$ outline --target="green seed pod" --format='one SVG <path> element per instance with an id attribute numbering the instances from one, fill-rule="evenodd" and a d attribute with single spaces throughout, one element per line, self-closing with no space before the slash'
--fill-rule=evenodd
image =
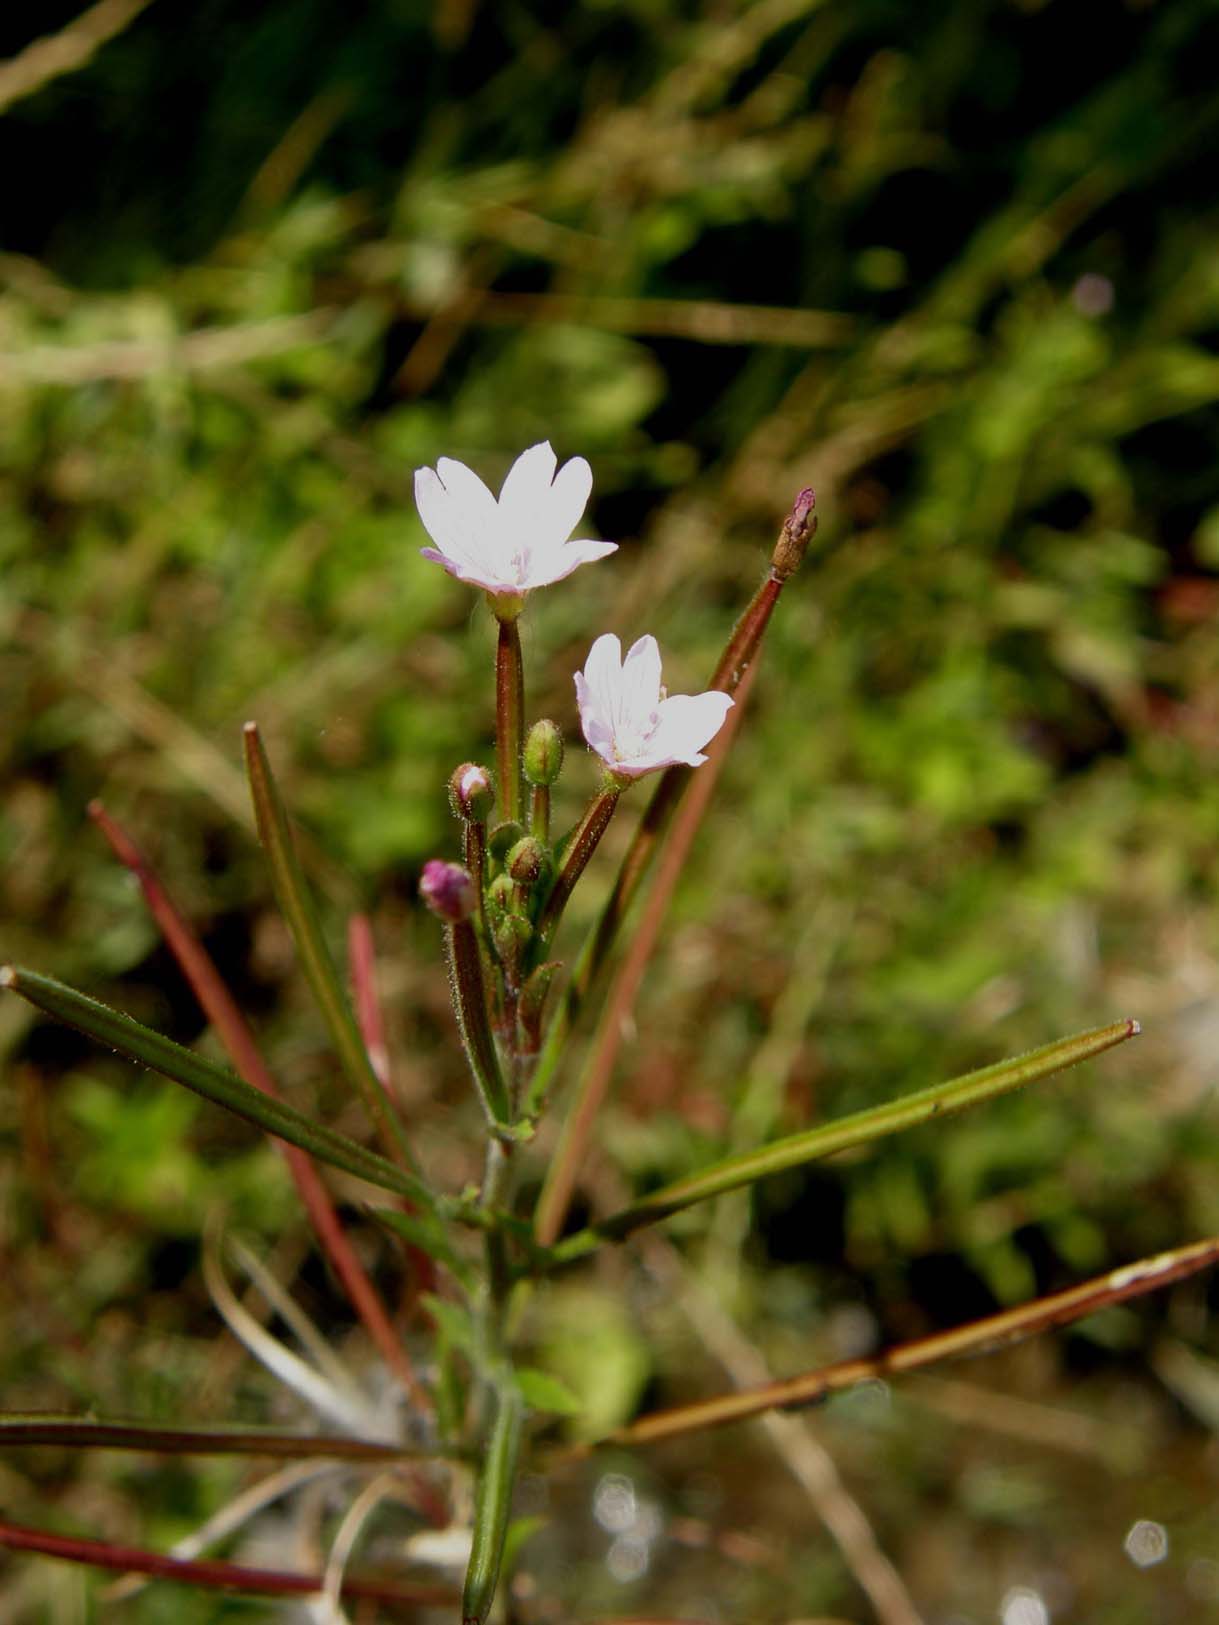
<path id="1" fill-rule="evenodd" d="M 550 786 L 555 783 L 561 772 L 564 757 L 564 744 L 562 735 L 557 725 L 549 719 L 543 719 L 533 725 L 526 738 L 523 756 L 525 778 L 530 784 L 536 786 Z"/>

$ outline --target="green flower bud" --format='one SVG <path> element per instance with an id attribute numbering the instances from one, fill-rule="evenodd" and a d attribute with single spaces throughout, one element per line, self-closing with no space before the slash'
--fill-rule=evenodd
<path id="1" fill-rule="evenodd" d="M 515 895 L 515 884 L 507 874 L 501 874 L 494 879 L 487 888 L 486 899 L 489 916 L 493 923 L 497 922 L 505 915 L 510 912 Z"/>
<path id="2" fill-rule="evenodd" d="M 522 915 L 507 914 L 495 925 L 493 933 L 496 950 L 511 978 L 517 977 L 525 953 L 533 936 L 533 927 Z"/>
<path id="3" fill-rule="evenodd" d="M 525 833 L 522 826 L 515 822 L 504 822 L 495 826 L 490 830 L 488 839 L 490 852 L 495 858 L 503 859 L 511 848 L 518 842 Z"/>
<path id="4" fill-rule="evenodd" d="M 564 755 L 564 742 L 558 726 L 550 719 L 543 719 L 533 725 L 526 738 L 523 756 L 525 778 L 530 784 L 536 786 L 552 786 L 557 780 L 561 771 Z"/>
<path id="5" fill-rule="evenodd" d="M 545 849 L 539 841 L 530 836 L 525 836 L 509 850 L 505 860 L 505 871 L 515 881 L 528 886 L 533 884 L 540 874 L 546 859 Z"/>

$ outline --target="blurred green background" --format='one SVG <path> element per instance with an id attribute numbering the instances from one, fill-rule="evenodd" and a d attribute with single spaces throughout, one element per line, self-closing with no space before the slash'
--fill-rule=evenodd
<path id="1" fill-rule="evenodd" d="M 239 990 L 293 1099 L 357 1130 L 271 903 L 240 781 L 240 722 L 259 719 L 300 822 L 337 944 L 353 907 L 373 914 L 399 1089 L 436 1176 L 455 1188 L 476 1172 L 476 1120 L 454 1051 L 436 932 L 413 901 L 421 862 L 456 848 L 442 785 L 455 762 L 489 752 L 491 632 L 481 602 L 420 557 L 412 469 L 454 455 L 493 482 L 538 438 L 594 465 L 591 523 L 620 553 L 530 602 L 525 631 L 530 710 L 576 727 L 571 677 L 597 632 L 658 635 L 673 691 L 701 688 L 796 490 L 816 486 L 822 535 L 777 614 L 748 716 L 647 985 L 587 1177 L 589 1207 L 747 1144 L 1128 1013 L 1144 1021 L 1139 1043 L 1025 1096 L 760 1191 L 671 1228 L 682 1264 L 620 1258 L 552 1288 L 542 1345 L 552 1367 L 585 1382 L 602 1424 L 730 1384 L 696 1304 L 739 1325 L 778 1374 L 952 1324 L 1219 1228 L 1219 1004 L 1219 214 L 1214 197 L 1219 14 L 1209 0 L 960 0 L 933 8 L 875 0 L 546 4 L 311 0 L 108 0 L 70 29 L 67 61 L 30 47 L 77 17 L 75 3 L 5 10 L 0 27 L 0 170 L 6 177 L 0 293 L 0 895 L 4 955 L 64 977 L 193 1043 L 202 1021 L 83 809 L 98 794 L 143 842 Z M 1218 1617 L 1219 1345 L 1205 1279 L 1003 1356 L 833 1402 L 814 1424 L 927 1622 L 1171 1621 Z M 1 1001 L 0 1374 L 6 1407 L 138 1416 L 302 1420 L 221 1333 L 198 1276 L 199 1227 L 222 1207 L 358 1361 L 361 1343 L 308 1245 L 281 1165 L 238 1124 Z M 662 1612 L 705 1620 L 884 1619 L 768 1434 L 744 1426 L 615 1464 L 661 1511 L 637 1571 L 608 1561 L 590 1473 L 551 1488 L 552 1529 L 527 1549 L 520 1621 Z M 243 1482 L 236 1465 L 37 1453 L 0 1460 L 2 1499 L 14 1520 L 167 1547 Z M 17 1622 L 98 1618 L 102 1583 L 38 1559 L 0 1564 L 0 1614 Z M 146 1622 L 270 1618 L 269 1607 L 155 1589 L 106 1616 Z M 1122 1547 L 1138 1518 L 1164 1526 L 1168 1556 L 1143 1568 Z M 574 820 L 596 774 L 573 748 L 558 807 Z M 571 911 L 587 921 L 612 861 L 604 856 Z M 387 1292 L 403 1288 L 392 1256 L 366 1237 Z"/>

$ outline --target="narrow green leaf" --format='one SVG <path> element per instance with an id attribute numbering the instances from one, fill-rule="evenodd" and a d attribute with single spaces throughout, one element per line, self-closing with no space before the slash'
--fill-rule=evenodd
<path id="1" fill-rule="evenodd" d="M 518 1368 L 516 1373 L 519 1386 L 526 1403 L 531 1409 L 558 1415 L 577 1415 L 583 1409 L 581 1400 L 564 1382 L 549 1373 L 533 1368 Z"/>
<path id="2" fill-rule="evenodd" d="M 462 1625 L 483 1625 L 492 1605 L 498 1583 L 519 1456 L 524 1410 L 523 1398 L 511 1372 L 503 1373 L 495 1391 L 495 1411 L 476 1489 L 472 1548 L 463 1592 Z"/>
<path id="3" fill-rule="evenodd" d="M 532 1537 L 546 1527 L 548 1521 L 544 1516 L 533 1514 L 513 1519 L 507 1530 L 502 1561 L 502 1566 L 510 1573 L 514 1570 L 518 1556 L 525 1545 Z"/>
<path id="4" fill-rule="evenodd" d="M 1138 1021 L 1126 1020 L 1054 1042 L 1017 1057 L 721 1161 L 687 1178 L 669 1184 L 592 1228 L 568 1237 L 551 1251 L 552 1262 L 561 1263 L 584 1255 L 603 1242 L 620 1240 L 644 1225 L 654 1223 L 696 1203 L 745 1186 L 774 1173 L 811 1162 L 976 1105 L 1092 1057 L 1140 1032 Z"/>
<path id="5" fill-rule="evenodd" d="M 256 723 L 247 723 L 244 730 L 246 765 L 260 841 L 266 851 L 277 900 L 291 931 L 304 969 L 346 1077 L 363 1099 L 388 1155 L 418 1172 L 401 1123 L 371 1063 L 324 936 L 313 899 L 301 868 L 290 826 Z"/>
<path id="6" fill-rule="evenodd" d="M 211 1427 L 186 1429 L 167 1428 L 148 1423 L 107 1421 L 40 1414 L 4 1413 L 0 1415 L 0 1448 L 47 1446 L 145 1451 L 158 1453 L 211 1455 L 238 1454 L 294 1459 L 320 1457 L 366 1461 L 420 1460 L 451 1453 L 443 1450 L 416 1450 L 358 1438 L 287 1434 L 268 1429 Z"/>
<path id="7" fill-rule="evenodd" d="M 423 1293 L 420 1300 L 428 1313 L 444 1333 L 451 1345 L 462 1353 L 473 1363 L 478 1355 L 478 1337 L 471 1314 L 464 1306 L 430 1293 Z"/>
<path id="8" fill-rule="evenodd" d="M 253 1088 L 235 1074 L 177 1044 L 118 1011 L 59 982 L 23 968 L 0 966 L 0 988 L 9 988 L 40 1009 L 141 1065 L 146 1066 L 321 1160 L 381 1188 L 407 1197 L 422 1208 L 432 1210 L 435 1199 L 421 1181 L 376 1153 L 312 1120 L 288 1105 Z"/>
<path id="9" fill-rule="evenodd" d="M 443 1264 L 460 1284 L 469 1292 L 476 1290 L 477 1282 L 470 1263 L 453 1248 L 445 1232 L 425 1217 L 402 1212 L 395 1208 L 373 1205 L 368 1210 L 370 1216 L 410 1244 L 420 1247 L 439 1263 Z M 468 1223 L 468 1210 L 465 1204 L 442 1198 L 440 1209 L 443 1216 L 452 1222 Z"/>

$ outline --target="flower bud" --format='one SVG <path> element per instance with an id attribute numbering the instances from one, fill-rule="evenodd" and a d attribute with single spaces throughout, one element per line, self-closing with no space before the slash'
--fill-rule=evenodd
<path id="1" fill-rule="evenodd" d="M 489 814 L 494 803 L 494 789 L 491 774 L 485 767 L 472 763 L 465 763 L 456 769 L 449 780 L 449 794 L 453 812 L 458 818 L 468 822 L 483 822 Z"/>
<path id="2" fill-rule="evenodd" d="M 533 936 L 533 927 L 522 915 L 506 914 L 494 927 L 494 940 L 497 953 L 513 980 L 517 976 L 525 952 Z"/>
<path id="3" fill-rule="evenodd" d="M 534 724 L 526 737 L 523 756 L 525 778 L 530 784 L 536 786 L 551 786 L 557 781 L 563 764 L 564 746 L 562 735 L 557 725 L 549 719 L 543 719 Z"/>
<path id="4" fill-rule="evenodd" d="M 469 918 L 477 908 L 477 890 L 469 873 L 459 865 L 434 858 L 425 863 L 419 883 L 420 895 L 430 910 L 447 923 L 456 924 Z"/>
<path id="5" fill-rule="evenodd" d="M 489 915 L 494 922 L 510 911 L 515 897 L 515 886 L 509 875 L 501 874 L 494 879 L 487 888 L 487 904 Z"/>
<path id="6" fill-rule="evenodd" d="M 530 836 L 526 836 L 515 844 L 508 853 L 505 860 L 506 873 L 515 881 L 528 886 L 535 882 L 540 874 L 546 857 L 545 849 L 539 841 Z"/>
<path id="7" fill-rule="evenodd" d="M 526 833 L 518 822 L 510 821 L 495 825 L 490 831 L 488 839 L 489 849 L 493 857 L 503 859 L 507 853 L 521 838 Z"/>

